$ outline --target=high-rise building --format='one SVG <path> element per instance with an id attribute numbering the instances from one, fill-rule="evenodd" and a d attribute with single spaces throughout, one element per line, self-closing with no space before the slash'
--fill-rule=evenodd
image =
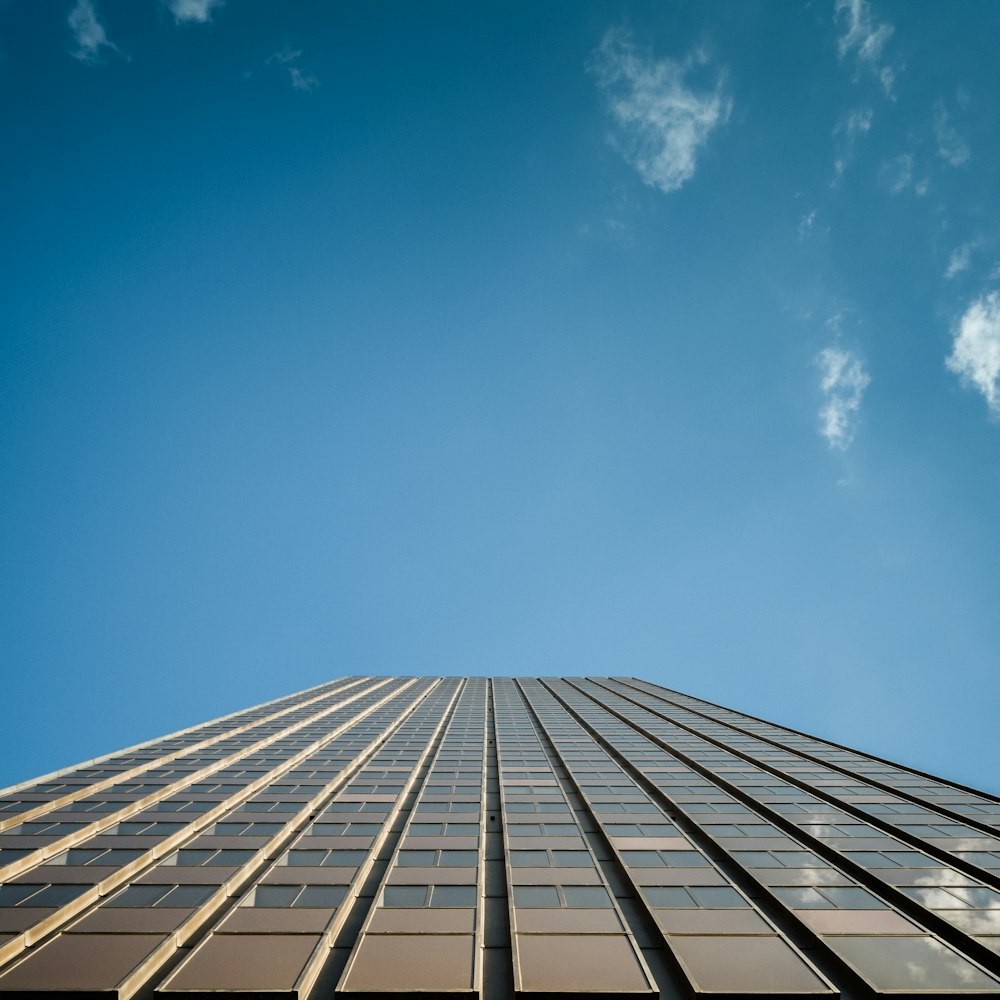
<path id="1" fill-rule="evenodd" d="M 640 997 L 1000 996 L 1000 799 L 640 680 L 625 678 L 437 678 L 353 676 L 6 789 L 0 796 L 0 994 L 167 997 L 195 993 L 318 998 L 341 994 L 505 997 L 609 994 Z"/>

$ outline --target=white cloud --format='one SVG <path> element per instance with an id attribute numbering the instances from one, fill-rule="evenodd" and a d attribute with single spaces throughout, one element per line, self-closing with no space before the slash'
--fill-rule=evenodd
<path id="1" fill-rule="evenodd" d="M 949 279 L 966 270 L 970 267 L 972 254 L 978 245 L 974 240 L 961 245 L 954 250 L 950 256 L 945 272 L 945 278 Z"/>
<path id="2" fill-rule="evenodd" d="M 892 195 L 898 195 L 908 190 L 912 190 L 918 197 L 924 197 L 929 191 L 929 180 L 925 177 L 917 179 L 915 175 L 915 163 L 914 156 L 910 153 L 905 153 L 882 163 L 879 173 L 880 182 L 886 186 Z"/>
<path id="3" fill-rule="evenodd" d="M 292 87 L 297 90 L 308 92 L 313 91 L 319 84 L 318 78 L 311 74 L 305 72 L 294 66 L 289 69 Z"/>
<path id="4" fill-rule="evenodd" d="M 837 40 L 838 52 L 841 60 L 853 55 L 858 73 L 865 70 L 874 74 L 879 80 L 886 95 L 892 98 L 896 72 L 883 57 L 885 47 L 895 29 L 890 23 L 877 21 L 868 0 L 835 0 L 834 18 L 842 32 Z"/>
<path id="5" fill-rule="evenodd" d="M 983 395 L 992 415 L 1000 417 L 1000 293 L 991 292 L 974 301 L 963 314 L 953 328 L 953 350 L 946 360 L 946 367 L 961 378 L 962 383 L 975 389 Z"/>
<path id="6" fill-rule="evenodd" d="M 165 0 L 166 5 L 178 23 L 206 23 L 211 21 L 212 10 L 222 6 L 223 0 Z"/>
<path id="7" fill-rule="evenodd" d="M 877 21 L 868 0 L 835 0 L 835 20 L 840 26 L 842 32 L 837 41 L 839 55 L 842 60 L 852 55 L 855 61 L 855 80 L 864 71 L 872 73 L 879 81 L 887 97 L 894 100 L 896 69 L 883 56 L 885 47 L 894 32 L 894 28 L 890 23 Z"/>
<path id="8" fill-rule="evenodd" d="M 834 128 L 833 133 L 837 149 L 834 164 L 835 172 L 837 179 L 843 174 L 853 157 L 857 142 L 870 131 L 874 118 L 874 111 L 869 107 L 860 107 L 851 111 L 840 120 Z"/>
<path id="9" fill-rule="evenodd" d="M 814 227 L 817 215 L 817 211 L 814 209 L 802 216 L 799 222 L 798 231 L 800 240 L 804 240 L 812 231 Z"/>
<path id="10" fill-rule="evenodd" d="M 938 156 L 951 166 L 959 167 L 968 162 L 971 152 L 968 145 L 951 123 L 951 119 L 943 101 L 937 101 L 934 106 L 933 129 L 938 148 Z"/>
<path id="11" fill-rule="evenodd" d="M 912 185 L 914 160 L 911 154 L 906 153 L 897 157 L 891 162 L 890 169 L 894 176 L 890 184 L 890 190 L 892 194 L 900 194 Z"/>
<path id="12" fill-rule="evenodd" d="M 288 73 L 292 88 L 304 92 L 313 92 L 319 85 L 319 81 L 316 76 L 303 70 L 299 65 L 299 61 L 302 55 L 302 50 L 285 48 L 276 52 L 265 60 L 265 65 L 283 67 Z"/>
<path id="13" fill-rule="evenodd" d="M 78 0 L 68 15 L 67 23 L 73 35 L 75 47 L 71 55 L 85 64 L 94 65 L 100 62 L 105 49 L 118 53 L 121 52 L 109 38 L 105 27 L 99 17 L 92 0 Z"/>
<path id="14" fill-rule="evenodd" d="M 708 57 L 698 49 L 680 63 L 669 59 L 656 60 L 649 51 L 638 49 L 625 29 L 612 29 L 605 36 L 590 65 L 607 100 L 614 126 L 611 140 L 629 164 L 637 170 L 645 183 L 667 193 L 677 190 L 695 175 L 698 157 L 713 131 L 728 120 L 732 104 L 725 91 L 725 74 L 721 72 L 707 89 L 696 89 L 688 83 L 689 76 L 708 65 Z"/>
<path id="15" fill-rule="evenodd" d="M 821 372 L 820 388 L 824 397 L 820 412 L 820 432 L 832 449 L 845 451 L 853 441 L 863 393 L 871 381 L 859 356 L 852 352 L 835 346 L 822 350 L 815 360 Z"/>

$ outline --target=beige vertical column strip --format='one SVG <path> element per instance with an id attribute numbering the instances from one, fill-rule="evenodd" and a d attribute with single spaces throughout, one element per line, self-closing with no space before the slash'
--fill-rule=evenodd
<path id="1" fill-rule="evenodd" d="M 258 718 L 199 742 L 193 743 L 141 765 L 91 784 L 53 800 L 40 803 L 37 808 L 0 820 L 0 832 L 50 812 L 55 811 L 70 803 L 90 796 L 114 785 L 140 776 L 146 772 L 194 752 L 200 751 L 226 739 L 236 736 L 253 728 L 309 706 L 325 698 L 364 683 L 365 678 L 358 678 L 272 714 Z M 46 779 L 36 779 L 13 789 L 37 785 Z M 102 814 L 102 819 L 111 817 L 118 821 L 118 813 Z M 86 764 L 65 769 L 63 773 L 73 772 Z M 176 736 L 202 727 L 198 726 L 172 735 Z M 154 743 L 173 737 L 161 737 L 147 742 Z M 119 751 L 102 759 L 106 759 L 130 751 Z"/>
<path id="2" fill-rule="evenodd" d="M 320 739 L 315 741 L 277 767 L 221 802 L 211 811 L 198 815 L 182 830 L 165 839 L 128 865 L 53 913 L 29 929 L 0 945 L 0 964 L 8 962 L 27 947 L 34 945 L 105 895 L 124 884 L 142 869 L 171 852 L 194 834 L 213 823 L 221 813 L 250 797 L 262 787 L 293 768 L 302 760 L 380 707 L 383 703 L 413 684 L 416 679 L 411 678 L 383 699 Z M 222 765 L 295 733 L 300 729 L 356 701 L 366 693 L 378 690 L 390 682 L 391 678 L 384 678 L 372 687 L 327 710 L 310 717 L 269 739 L 242 749 L 240 753 L 225 759 Z M 73 845 L 64 843 L 60 850 Z"/>
<path id="3" fill-rule="evenodd" d="M 490 680 L 484 679 L 482 698 L 483 728 L 481 745 L 482 751 L 482 763 L 480 783 L 481 790 L 480 835 L 477 882 L 477 896 L 475 933 L 476 945 L 474 973 L 474 991 L 479 996 L 483 996 L 486 939 L 485 935 L 486 884 L 487 846 L 489 825 L 488 776 L 489 752 L 488 736 L 490 729 L 489 702 L 490 698 Z"/>

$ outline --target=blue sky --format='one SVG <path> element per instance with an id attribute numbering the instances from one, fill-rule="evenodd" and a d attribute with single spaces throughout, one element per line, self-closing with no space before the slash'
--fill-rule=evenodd
<path id="1" fill-rule="evenodd" d="M 347 673 L 634 674 L 998 792 L 996 728 L 1000 705 L 1000 363 L 999 6 L 991 0 L 950 5 L 831 0 L 795 3 L 271 3 L 255 0 L 3 0 L 0 4 L 0 253 L 0 605 L 4 690 L 0 708 L 0 784 L 17 780 Z"/>

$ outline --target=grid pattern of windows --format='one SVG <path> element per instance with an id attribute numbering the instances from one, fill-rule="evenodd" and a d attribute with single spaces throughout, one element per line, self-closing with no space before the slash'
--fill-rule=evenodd
<path id="1" fill-rule="evenodd" d="M 436 678 L 351 676 L 0 791 L 0 993 L 217 994 L 457 994 L 500 1000 L 519 994 L 650 996 L 1000 996 L 1000 799 L 635 678 Z"/>

